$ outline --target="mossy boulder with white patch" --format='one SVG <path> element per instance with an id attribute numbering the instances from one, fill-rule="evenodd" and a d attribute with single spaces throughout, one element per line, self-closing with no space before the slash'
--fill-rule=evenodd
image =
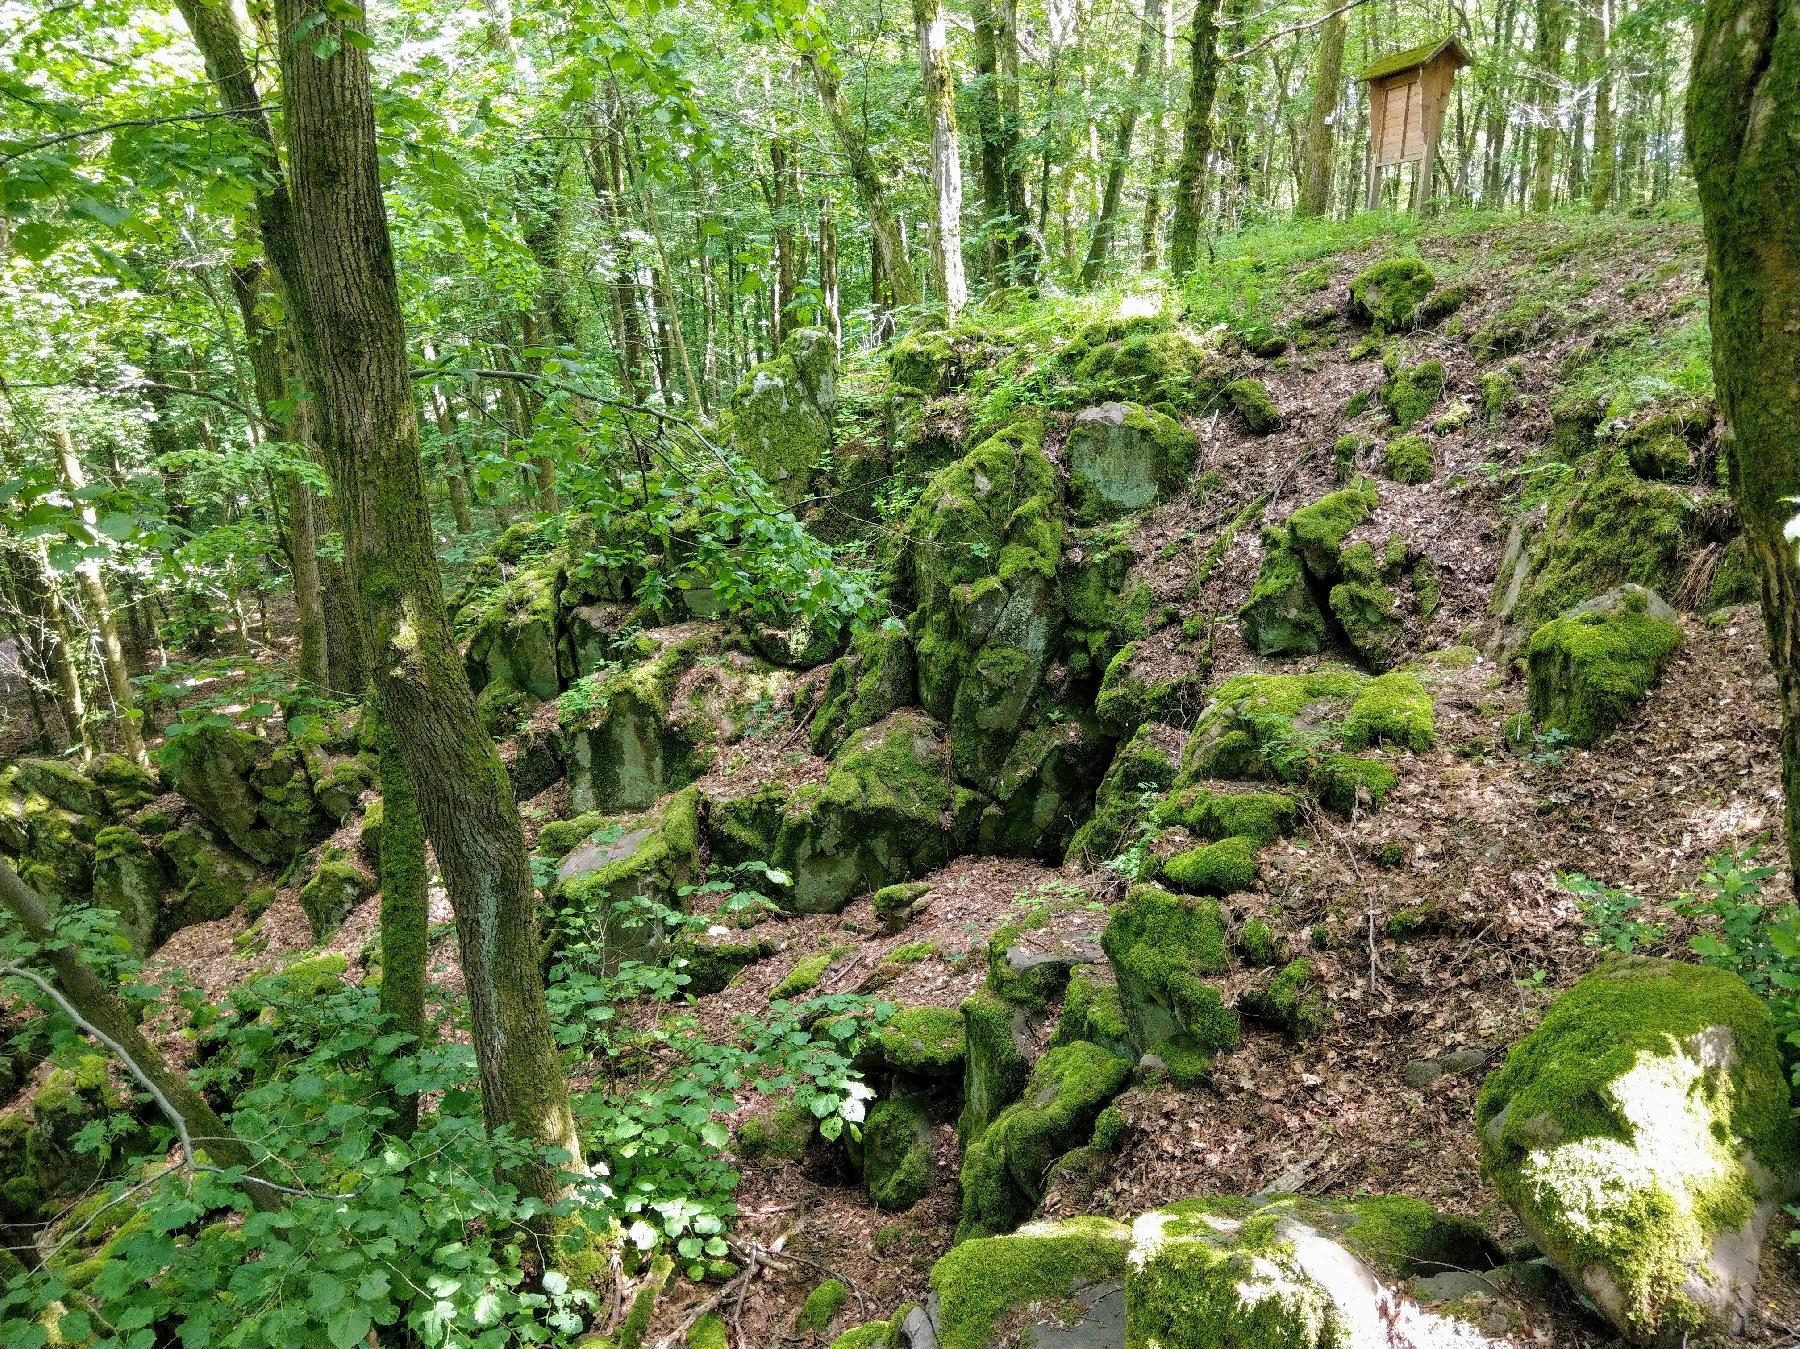
<path id="1" fill-rule="evenodd" d="M 812 471 L 831 446 L 831 425 L 836 406 L 835 371 L 836 345 L 826 329 L 802 328 L 789 335 L 777 356 L 751 369 L 731 395 L 721 424 L 729 446 L 764 479 L 783 501 L 792 506 L 806 494 Z"/>
<path id="2" fill-rule="evenodd" d="M 1672 610 L 1655 593 L 1638 586 L 1624 586 L 1599 597 L 1536 629 L 1526 649 L 1530 710 L 1534 719 L 1565 734 L 1576 746 L 1591 746 L 1619 726 L 1644 699 L 1683 645 L 1684 634 Z"/>
<path id="3" fill-rule="evenodd" d="M 1794 1193 L 1800 1169 L 1800 1127 L 1792 1114 L 1779 1046 L 1768 1009 L 1734 973 L 1678 962 L 1640 957 L 1615 959 L 1553 1002 L 1540 1027 L 1520 1042 L 1483 1088 L 1477 1109 L 1485 1172 L 1568 1279 L 1628 1338 L 1641 1343 L 1678 1341 L 1687 1333 L 1737 1334 L 1752 1306 L 1762 1242 L 1779 1203 Z"/>
<path id="4" fill-rule="evenodd" d="M 1064 453 L 1076 518 L 1084 524 L 1139 512 L 1178 493 L 1185 484 L 1197 454 L 1197 438 L 1170 417 L 1135 403 L 1109 402 L 1079 412 L 1069 432 Z"/>
<path id="5" fill-rule="evenodd" d="M 794 879 L 782 899 L 800 912 L 836 912 L 855 895 L 915 878 L 944 864 L 955 853 L 954 803 L 950 745 L 940 724 L 917 710 L 902 710 L 853 736 L 837 754 L 825 783 L 801 788 L 789 799 L 771 860 Z"/>
<path id="6" fill-rule="evenodd" d="M 930 480 L 908 523 L 910 577 L 917 609 L 908 625 L 915 638 L 920 702 L 948 726 L 957 780 L 992 795 L 1019 729 L 1027 723 L 1052 659 L 1061 616 L 1057 577 L 1061 548 L 1061 492 L 1055 471 L 1041 451 L 1042 427 L 1035 419 L 1010 425 Z"/>
<path id="7" fill-rule="evenodd" d="M 1131 1066 L 1095 1044 L 1080 1041 L 1051 1048 L 1034 1066 L 1021 1099 L 1001 1112 L 967 1149 L 962 1170 L 963 1210 L 958 1240 L 1010 1231 L 1031 1215 L 1042 1198 L 1043 1180 L 1056 1158 L 1087 1141 L 1102 1109 L 1123 1089 Z"/>
<path id="8" fill-rule="evenodd" d="M 1143 884 L 1131 888 L 1124 903 L 1114 908 L 1102 937 L 1102 947 L 1113 967 L 1130 1040 L 1137 1053 L 1161 1059 L 1172 1080 L 1183 1085 L 1201 1080 L 1210 1070 L 1217 1056 L 1238 1044 L 1238 1022 L 1209 978 L 1229 968 L 1224 918 L 1216 899 L 1176 895 L 1155 885 Z"/>

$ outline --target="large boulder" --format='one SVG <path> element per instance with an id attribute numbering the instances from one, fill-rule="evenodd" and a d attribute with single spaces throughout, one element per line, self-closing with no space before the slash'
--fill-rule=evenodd
<path id="1" fill-rule="evenodd" d="M 1077 520 L 1084 524 L 1139 512 L 1180 492 L 1192 470 L 1197 451 L 1197 438 L 1170 417 L 1134 403 L 1109 402 L 1079 412 L 1068 434 L 1064 455 Z"/>
<path id="2" fill-rule="evenodd" d="M 347 856 L 328 848 L 315 871 L 298 893 L 298 901 L 309 922 L 315 943 L 323 943 L 335 934 L 349 914 L 377 891 L 377 882 L 364 868 Z"/>
<path id="3" fill-rule="evenodd" d="M 542 701 L 556 697 L 560 687 L 557 597 L 563 580 L 559 555 L 553 553 L 535 558 L 514 571 L 492 589 L 474 593 L 456 614 L 457 629 L 470 633 L 465 648 L 465 662 L 472 687 L 479 693 L 492 689 L 521 693 Z M 496 701 L 497 693 L 489 693 L 488 702 Z"/>
<path id="4" fill-rule="evenodd" d="M 1052 862 L 1061 860 L 1068 840 L 1079 825 L 1091 812 L 1096 788 L 1104 773 L 1112 743 L 1088 718 L 1076 713 L 1045 715 L 1017 737 L 1001 769 L 994 801 L 981 812 L 976 846 L 985 854 L 1035 857 Z"/>
<path id="5" fill-rule="evenodd" d="M 1090 1042 L 1073 1042 L 1050 1049 L 1035 1063 L 1021 1099 L 1001 1112 L 966 1150 L 962 1171 L 963 1211 L 957 1239 L 1008 1232 L 1031 1215 L 1042 1198 L 1044 1178 L 1057 1157 L 1087 1142 L 1100 1113 L 1124 1087 L 1131 1065 Z"/>
<path id="6" fill-rule="evenodd" d="M 1534 719 L 1563 733 L 1574 745 L 1591 746 L 1619 726 L 1643 699 L 1683 645 L 1684 635 L 1674 611 L 1651 590 L 1627 584 L 1578 606 L 1534 631 L 1526 650 L 1530 710 Z"/>
<path id="7" fill-rule="evenodd" d="M 872 1106 L 863 1125 L 859 1151 L 864 1183 L 872 1205 L 885 1212 L 899 1212 L 911 1208 L 931 1190 L 937 1171 L 927 1097 L 909 1093 L 884 1098 Z"/>
<path id="8" fill-rule="evenodd" d="M 101 816 L 109 813 L 109 805 L 105 793 L 97 783 L 71 765 L 58 760 L 35 758 L 22 758 L 15 762 L 15 780 L 18 787 L 39 794 L 61 809 L 82 815 Z"/>
<path id="9" fill-rule="evenodd" d="M 564 939 L 573 931 L 583 932 L 603 968 L 614 969 L 624 960 L 648 960 L 660 954 L 666 942 L 669 914 L 684 907 L 683 889 L 702 880 L 700 858 L 699 794 L 691 787 L 668 797 L 657 809 L 638 815 L 610 817 L 590 815 L 571 822 L 567 831 L 575 840 L 560 861 L 549 896 L 563 916 L 563 926 L 552 939 Z"/>
<path id="10" fill-rule="evenodd" d="M 315 802 L 302 753 L 297 746 L 287 745 L 270 750 L 265 742 L 236 727 L 201 723 L 193 725 L 163 753 L 163 770 L 170 783 L 243 854 L 266 866 L 282 866 L 330 832 L 331 822 Z"/>
<path id="11" fill-rule="evenodd" d="M 626 813 L 645 810 L 668 791 L 690 784 L 704 769 L 706 755 L 701 726 L 678 719 L 677 691 L 687 673 L 716 648 L 709 634 L 675 634 L 659 645 L 647 637 L 648 649 L 636 663 L 588 678 L 574 687 L 563 704 L 566 710 L 560 748 L 569 780 L 572 808 L 578 812 Z"/>
<path id="12" fill-rule="evenodd" d="M 165 895 L 158 925 L 159 940 L 184 927 L 225 917 L 243 901 L 255 885 L 258 873 L 255 866 L 234 850 L 221 845 L 206 826 L 192 822 L 169 830 L 161 836 L 156 846 L 172 875 L 171 887 Z"/>
<path id="13" fill-rule="evenodd" d="M 1208 977 L 1222 974 L 1230 966 L 1222 911 L 1214 899 L 1177 895 L 1153 885 L 1142 884 L 1132 887 L 1124 903 L 1114 909 L 1102 936 L 1102 948 L 1114 969 L 1129 1036 L 1135 1051 L 1160 1060 L 1176 1083 L 1192 1083 L 1206 1076 L 1218 1054 L 1237 1046 L 1239 1032 L 1236 1018 Z"/>
<path id="14" fill-rule="evenodd" d="M 798 503 L 806 494 L 813 469 L 831 446 L 832 420 L 836 405 L 835 374 L 836 346 L 828 330 L 804 327 L 789 335 L 777 356 L 751 369 L 731 396 L 722 423 L 727 442 L 789 506 Z"/>
<path id="15" fill-rule="evenodd" d="M 802 787 L 788 799 L 771 860 L 794 879 L 786 898 L 800 912 L 836 912 L 855 895 L 917 877 L 944 864 L 955 852 L 955 807 L 962 794 L 952 785 L 950 745 L 940 724 L 913 708 L 896 712 L 854 736 L 838 752 L 823 785 Z"/>
<path id="16" fill-rule="evenodd" d="M 95 906 L 111 910 L 116 916 L 117 929 L 140 956 L 149 953 L 159 936 L 159 921 L 168 880 L 163 862 L 136 831 L 124 826 L 108 826 L 96 836 L 92 896 Z"/>
<path id="17" fill-rule="evenodd" d="M 1061 612 L 1056 581 L 1061 548 L 1060 489 L 1054 469 L 1041 450 L 1042 426 L 1029 420 L 1004 429 L 932 479 L 909 522 L 910 573 L 917 610 L 908 626 L 914 634 L 920 699 L 925 708 L 948 725 L 956 776 L 961 782 L 993 795 L 1019 729 L 1027 723 L 1051 661 Z"/>
<path id="18" fill-rule="evenodd" d="M 1800 1127 L 1792 1114 L 1780 1048 L 1768 1008 L 1732 972 L 1639 956 L 1610 961 L 1564 994 L 1484 1085 L 1477 1108 L 1485 1171 L 1540 1245 L 1575 1286 L 1628 1338 L 1639 1343 L 1681 1343 L 1691 1334 L 1738 1335 L 1753 1305 L 1762 1242 L 1780 1203 L 1795 1192 L 1800 1174 Z"/>
<path id="19" fill-rule="evenodd" d="M 814 752 L 829 756 L 848 735 L 875 724 L 896 710 L 914 703 L 917 697 L 917 665 L 911 639 L 903 626 L 873 628 L 856 634 L 849 650 L 832 664 L 812 722 L 810 737 Z"/>
<path id="20" fill-rule="evenodd" d="M 1425 263 L 1415 258 L 1398 257 L 1381 260 L 1352 279 L 1349 291 L 1349 309 L 1352 317 L 1371 326 L 1378 333 L 1389 333 L 1416 326 L 1421 305 L 1436 287 L 1436 276 Z"/>

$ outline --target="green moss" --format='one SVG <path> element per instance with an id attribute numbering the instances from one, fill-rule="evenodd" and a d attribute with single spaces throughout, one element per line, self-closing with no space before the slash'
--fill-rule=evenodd
<path id="1" fill-rule="evenodd" d="M 1114 984 L 1098 982 L 1087 975 L 1076 974 L 1070 980 L 1052 1042 L 1057 1045 L 1087 1040 L 1123 1057 L 1131 1054 L 1129 1033 L 1118 988 Z"/>
<path id="2" fill-rule="evenodd" d="M 1482 413 L 1485 420 L 1490 426 L 1498 423 L 1516 395 L 1516 387 L 1510 375 L 1504 371 L 1487 371 L 1481 377 L 1480 384 Z"/>
<path id="3" fill-rule="evenodd" d="M 1323 583 L 1334 581 L 1340 576 L 1339 553 L 1347 536 L 1379 506 L 1379 495 L 1374 485 L 1365 479 L 1329 494 L 1315 502 L 1294 512 L 1288 519 L 1287 528 L 1291 544 L 1313 577 Z"/>
<path id="4" fill-rule="evenodd" d="M 1399 779 L 1392 768 L 1379 760 L 1347 754 L 1336 754 L 1328 757 L 1315 773 L 1313 786 L 1321 801 L 1330 809 L 1345 816 L 1353 814 L 1366 797 L 1366 809 L 1378 809 Z"/>
<path id="5" fill-rule="evenodd" d="M 1360 750 L 1378 743 L 1387 743 L 1420 752 L 1430 748 L 1435 738 L 1434 706 L 1430 695 L 1415 676 L 1391 671 L 1371 680 L 1357 696 L 1345 725 L 1344 744 L 1347 749 Z"/>
<path id="6" fill-rule="evenodd" d="M 710 1312 L 702 1316 L 689 1330 L 686 1337 L 686 1349 L 730 1349 L 727 1323 L 718 1313 Z"/>
<path id="7" fill-rule="evenodd" d="M 819 1284 L 806 1299 L 796 1317 L 795 1324 L 796 1331 L 823 1333 L 841 1310 L 848 1296 L 848 1291 L 842 1281 L 831 1279 Z"/>
<path id="8" fill-rule="evenodd" d="M 1077 519 L 1086 524 L 1137 512 L 1177 494 L 1187 483 L 1198 449 L 1197 437 L 1169 416 L 1134 403 L 1111 402 L 1085 411 L 1077 417 L 1065 443 L 1064 455 Z"/>
<path id="9" fill-rule="evenodd" d="M 949 334 L 941 330 L 929 330 L 900 336 L 888 349 L 887 362 L 890 379 L 895 386 L 932 396 L 946 392 L 956 372 L 956 355 Z"/>
<path id="10" fill-rule="evenodd" d="M 1434 474 L 1434 459 L 1430 441 L 1423 435 L 1405 435 L 1391 438 L 1384 448 L 1382 470 L 1384 476 L 1393 481 L 1405 484 L 1418 484 L 1430 481 Z"/>
<path id="11" fill-rule="evenodd" d="M 1305 573 L 1299 553 L 1279 531 L 1265 534 L 1263 560 L 1247 602 L 1238 610 L 1244 641 L 1257 654 L 1266 656 L 1310 654 L 1323 650 L 1327 635 L 1326 622 Z"/>
<path id="12" fill-rule="evenodd" d="M 1120 1281 L 1125 1276 L 1129 1239 L 1129 1229 L 1103 1219 L 1089 1218 L 1054 1224 L 1041 1224 L 1014 1235 L 963 1241 L 935 1265 L 930 1284 L 939 1301 L 939 1349 L 985 1349 L 994 1343 L 1004 1321 L 1026 1307 L 1041 1306 L 1052 1310 L 1068 1302 L 1079 1288 Z"/>
<path id="13" fill-rule="evenodd" d="M 1245 837 L 1260 845 L 1270 843 L 1293 832 L 1299 817 L 1299 799 L 1285 792 L 1232 792 L 1200 786 L 1187 789 L 1158 809 L 1155 817 L 1161 821 L 1180 824 L 1199 837 L 1216 840 L 1237 836 Z"/>
<path id="14" fill-rule="evenodd" d="M 831 370 L 836 350 L 829 335 L 818 329 L 796 329 L 774 358 L 750 369 L 730 398 L 721 425 L 728 443 L 785 501 L 795 503 L 805 494 L 813 468 L 825 457 L 831 442 Z"/>
<path id="15" fill-rule="evenodd" d="M 1228 838 L 1179 853 L 1167 859 L 1163 865 L 1163 874 L 1171 884 L 1186 892 L 1219 896 L 1232 894 L 1249 888 L 1258 875 L 1257 853 L 1259 845 L 1256 839 L 1238 836 Z"/>
<path id="16" fill-rule="evenodd" d="M 1092 1146 L 1103 1152 L 1116 1152 L 1122 1148 L 1130 1132 L 1130 1127 L 1116 1105 L 1109 1105 L 1097 1116 L 1092 1137 Z"/>
<path id="17" fill-rule="evenodd" d="M 1243 675 L 1231 677 L 1215 689 L 1213 699 L 1185 747 L 1178 789 L 1208 778 L 1302 780 L 1316 751 L 1335 739 L 1332 729 L 1334 712 L 1359 694 L 1368 677 L 1354 671 L 1328 667 L 1303 675 Z"/>
<path id="18" fill-rule="evenodd" d="M 872 906 L 886 928 L 892 932 L 898 931 L 905 926 L 911 915 L 915 902 L 931 891 L 932 885 L 924 882 L 904 882 L 878 889 L 871 897 Z"/>
<path id="19" fill-rule="evenodd" d="M 1195 407 L 1209 400 L 1218 387 L 1214 358 L 1187 334 L 1166 330 L 1166 322 L 1133 320 L 1092 325 L 1078 334 L 1057 360 L 1065 379 L 1059 396 L 1076 404 L 1112 398 L 1133 400 L 1149 405 L 1166 403 L 1179 408 Z"/>
<path id="20" fill-rule="evenodd" d="M 1739 534 L 1726 546 L 1720 556 L 1704 601 L 1706 608 L 1713 609 L 1757 602 L 1760 596 L 1759 582 L 1750 562 L 1746 536 Z"/>
<path id="21" fill-rule="evenodd" d="M 1178 896 L 1151 884 L 1132 887 L 1124 903 L 1114 909 L 1102 937 L 1102 947 L 1114 968 L 1125 1018 L 1134 1049 L 1160 1057 L 1177 1083 L 1197 1081 L 1208 1072 L 1217 1054 L 1237 1045 L 1237 1022 L 1205 976 L 1221 973 L 1229 966 L 1222 914 L 1215 900 Z"/>
<path id="22" fill-rule="evenodd" d="M 1800 1166 L 1800 1129 L 1792 1113 L 1773 1024 L 1767 1008 L 1736 975 L 1717 969 L 1640 957 L 1611 960 L 1553 1003 L 1539 1028 L 1515 1046 L 1503 1067 L 1485 1082 L 1477 1107 L 1485 1169 L 1503 1196 L 1524 1215 L 1550 1255 L 1634 1339 L 1699 1328 L 1705 1317 L 1688 1293 L 1697 1272 L 1709 1270 L 1715 1236 L 1735 1231 Z M 1730 1040 L 1692 1038 L 1720 1026 Z"/>
<path id="23" fill-rule="evenodd" d="M 1566 475 L 1549 497 L 1546 521 L 1528 557 L 1528 574 L 1515 613 L 1521 622 L 1532 629 L 1583 601 L 1623 583 L 1636 583 L 1666 594 L 1675 593 L 1685 577 L 1696 524 L 1693 501 L 1681 488 L 1645 482 L 1632 473 L 1623 452 L 1617 450 L 1591 455 Z"/>
<path id="24" fill-rule="evenodd" d="M 937 1177 L 933 1135 L 925 1098 L 913 1094 L 881 1099 L 869 1110 L 860 1141 L 861 1165 L 870 1202 L 884 1212 L 900 1212 L 912 1207 L 928 1193 Z"/>
<path id="25" fill-rule="evenodd" d="M 1228 384 L 1224 391 L 1233 409 L 1251 433 L 1260 436 L 1269 434 L 1281 425 L 1281 415 L 1263 381 L 1253 378 L 1241 378 Z"/>
<path id="26" fill-rule="evenodd" d="M 1370 324 L 1378 333 L 1395 332 L 1415 325 L 1420 305 L 1437 285 L 1432 270 L 1417 258 L 1384 259 L 1357 275 L 1351 282 L 1350 302 L 1353 315 Z"/>
<path id="27" fill-rule="evenodd" d="M 887 963 L 903 966 L 915 964 L 931 958 L 937 953 L 933 943 L 927 940 L 903 945 L 894 949 L 884 958 Z"/>
<path id="28" fill-rule="evenodd" d="M 770 1112 L 745 1118 L 737 1127 L 735 1143 L 737 1153 L 747 1161 L 770 1159 L 799 1160 L 813 1139 L 817 1122 L 810 1112 L 789 1099 Z"/>
<path id="29" fill-rule="evenodd" d="M 889 1321 L 867 1323 L 854 1328 L 833 1340 L 829 1349 L 883 1349 L 890 1344 L 893 1327 Z"/>
<path id="30" fill-rule="evenodd" d="M 1345 579 L 1333 585 L 1329 593 L 1328 606 L 1348 642 L 1371 669 L 1381 671 L 1389 669 L 1400 659 L 1404 649 L 1405 630 L 1397 596 L 1387 585 L 1365 573 L 1353 574 L 1351 566 L 1345 565 Z M 1344 558 L 1369 547 L 1365 542 L 1345 550 Z"/>
<path id="31" fill-rule="evenodd" d="M 1431 359 L 1410 367 L 1403 367 L 1391 375 L 1382 388 L 1382 401 L 1399 429 L 1404 431 L 1424 419 L 1441 396 L 1445 388 L 1446 374 L 1442 361 Z M 1416 449 L 1409 451 L 1410 460 L 1416 467 L 1418 455 Z M 1421 479 L 1403 479 L 1403 481 L 1424 481 Z"/>
<path id="32" fill-rule="evenodd" d="M 1373 447 L 1374 441 L 1368 436 L 1353 432 L 1347 432 L 1334 443 L 1333 452 L 1336 480 L 1341 483 L 1347 483 L 1354 479 L 1363 456 Z"/>
<path id="33" fill-rule="evenodd" d="M 917 666 L 911 639 L 907 632 L 877 627 L 858 632 L 849 652 L 832 664 L 809 734 L 815 754 L 830 755 L 850 735 L 885 718 L 894 711 L 915 701 L 917 694 Z"/>
<path id="34" fill-rule="evenodd" d="M 1076 1042 L 1049 1049 L 1033 1068 L 1021 1100 L 1003 1111 L 967 1150 L 962 1171 L 963 1211 L 958 1240 L 1008 1231 L 1029 1216 L 1040 1199 L 1042 1180 L 1055 1158 L 1088 1139 L 1100 1110 L 1121 1090 L 1130 1074 L 1129 1064 L 1091 1043 Z"/>
<path id="35" fill-rule="evenodd" d="M 1592 612 L 1556 619 L 1535 630 L 1526 650 L 1531 713 L 1535 719 L 1562 732 L 1577 746 L 1592 746 L 1620 724 L 1643 699 L 1682 646 L 1684 638 L 1680 626 L 1646 612 L 1643 594 L 1628 595 L 1625 606 L 1610 613 Z"/>
<path id="36" fill-rule="evenodd" d="M 901 1071 L 931 1077 L 960 1076 L 966 1051 L 966 1042 L 962 1015 L 956 1010 L 939 1007 L 915 1007 L 900 1010 L 882 1026 L 877 1040 L 888 1067 Z"/>
<path id="37" fill-rule="evenodd" d="M 1245 923 L 1238 934 L 1237 945 L 1246 962 L 1259 967 L 1268 967 L 1280 962 L 1281 942 L 1267 923 L 1260 919 L 1251 919 Z"/>
<path id="38" fill-rule="evenodd" d="M 815 988 L 826 971 L 840 952 L 837 947 L 828 950 L 812 953 L 800 958 L 771 991 L 771 1001 L 796 997 L 808 992 Z"/>
<path id="39" fill-rule="evenodd" d="M 299 902 L 309 921 L 315 942 L 324 942 L 335 933 L 346 917 L 356 906 L 376 892 L 376 884 L 362 869 L 342 858 L 328 856 L 298 894 Z"/>
<path id="40" fill-rule="evenodd" d="M 1017 1033 L 1024 1014 L 985 988 L 966 998 L 961 1007 L 965 1034 L 964 1107 L 958 1122 L 958 1132 L 965 1148 L 971 1147 L 992 1121 L 1022 1093 L 1030 1068 Z"/>
<path id="41" fill-rule="evenodd" d="M 1309 1039 L 1321 1034 L 1329 1024 L 1328 1002 L 1315 982 L 1312 962 L 1304 956 L 1289 962 L 1267 986 L 1247 991 L 1240 999 L 1240 1005 L 1248 1014 L 1280 1027 L 1297 1040 Z"/>

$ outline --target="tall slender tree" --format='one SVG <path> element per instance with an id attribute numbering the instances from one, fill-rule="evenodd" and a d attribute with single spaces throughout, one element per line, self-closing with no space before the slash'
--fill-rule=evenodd
<path id="1" fill-rule="evenodd" d="M 350 578 L 359 599 L 381 707 L 403 759 L 453 907 L 487 1122 L 549 1151 L 515 1177 L 525 1192 L 552 1199 L 562 1187 L 553 1151 L 578 1169 L 582 1156 L 545 1000 L 529 860 L 509 780 L 483 727 L 450 629 L 426 499 L 400 299 L 381 188 L 363 7 L 340 0 L 276 0 L 289 178 L 299 239 L 292 315 L 310 390 L 318 406 L 317 434 L 334 486 Z"/>
<path id="2" fill-rule="evenodd" d="M 1334 123 L 1343 83 L 1342 67 L 1348 21 L 1335 0 L 1326 0 L 1328 12 L 1321 29 L 1313 78 L 1313 91 L 1305 126 L 1302 177 L 1297 213 L 1304 217 L 1318 217 L 1330 212 L 1335 154 Z"/>
<path id="3" fill-rule="evenodd" d="M 1133 62 L 1130 85 L 1114 126 L 1100 206 L 1080 276 L 1082 285 L 1095 285 L 1106 266 L 1120 205 L 1133 137 L 1161 41 L 1163 0 L 1145 0 L 1138 25 L 1139 34 Z"/>
<path id="4" fill-rule="evenodd" d="M 931 242 L 934 278 L 948 313 L 953 319 L 966 304 L 968 297 L 962 246 L 962 170 L 955 104 L 955 84 L 950 65 L 946 23 L 941 0 L 912 0 L 932 157 L 932 215 Z"/>
<path id="5" fill-rule="evenodd" d="M 1196 263 L 1201 219 L 1204 215 L 1206 182 L 1214 135 L 1213 112 L 1218 72 L 1218 0 L 1197 0 L 1190 33 L 1188 97 L 1183 122 L 1183 144 L 1174 187 L 1174 210 L 1169 245 L 1171 270 L 1178 276 L 1187 274 Z"/>

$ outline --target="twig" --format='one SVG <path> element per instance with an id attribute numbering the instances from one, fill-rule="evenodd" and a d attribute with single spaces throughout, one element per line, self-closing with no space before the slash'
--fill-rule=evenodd
<path id="1" fill-rule="evenodd" d="M 248 112 L 265 112 L 278 110 L 279 105 L 266 105 L 255 108 L 235 108 L 217 111 L 196 112 L 149 118 L 126 119 L 59 134 L 36 142 L 28 143 L 15 150 L 0 154 L 0 166 L 24 156 L 68 142 L 127 128 L 150 127 L 179 122 L 190 122 L 239 117 Z"/>

